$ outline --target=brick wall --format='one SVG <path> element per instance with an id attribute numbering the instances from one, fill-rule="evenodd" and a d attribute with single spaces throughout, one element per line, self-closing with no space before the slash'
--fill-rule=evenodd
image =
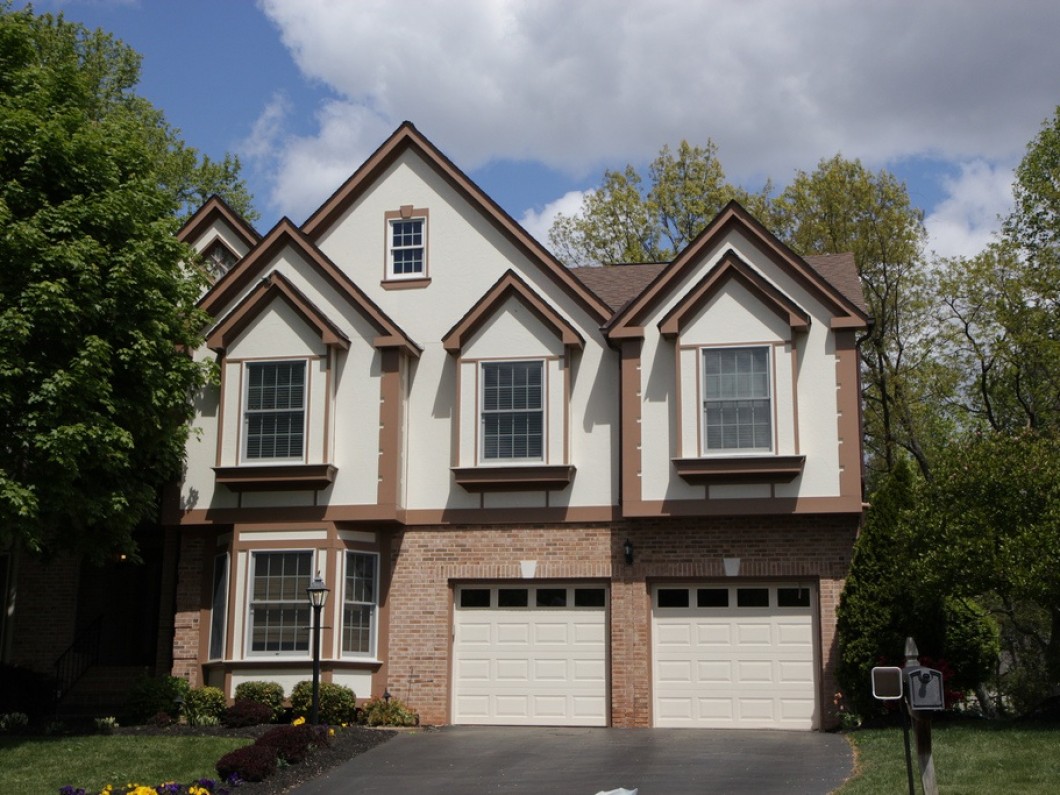
<path id="1" fill-rule="evenodd" d="M 204 578 L 209 576 L 205 555 L 206 539 L 203 534 L 192 531 L 183 531 L 180 536 L 180 545 L 172 636 L 172 675 L 186 678 L 192 687 L 203 685 L 199 643 Z"/>
<path id="2" fill-rule="evenodd" d="M 822 726 L 834 726 L 835 608 L 849 564 L 857 522 L 849 516 L 799 517 L 653 520 L 604 525 L 598 524 L 457 529 L 446 527 L 406 528 L 392 538 L 392 578 L 387 597 L 390 611 L 387 686 L 392 694 L 411 703 L 425 723 L 446 723 L 450 718 L 451 585 L 458 582 L 521 579 L 520 560 L 537 560 L 535 579 L 606 578 L 611 586 L 611 722 L 617 726 L 649 726 L 651 721 L 649 582 L 658 579 L 724 579 L 722 557 L 741 557 L 740 577 L 757 578 L 807 577 L 820 580 Z M 634 565 L 625 565 L 622 549 L 626 537 L 634 544 Z"/>

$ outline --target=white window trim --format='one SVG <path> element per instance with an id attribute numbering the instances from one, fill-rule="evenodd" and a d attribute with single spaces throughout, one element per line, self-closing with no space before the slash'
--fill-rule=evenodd
<path id="1" fill-rule="evenodd" d="M 340 618 L 340 630 L 338 640 L 338 645 L 342 658 L 365 662 L 379 662 L 378 649 L 379 620 L 380 612 L 379 598 L 380 592 L 380 555 L 376 552 L 358 549 L 345 549 L 341 557 L 342 562 Z M 345 620 L 347 602 L 346 597 L 346 583 L 350 553 L 369 556 L 374 558 L 374 601 L 372 605 L 372 614 L 370 638 L 370 647 L 368 652 L 359 652 L 344 650 Z M 364 602 L 353 602 L 349 604 L 359 605 L 368 604 Z"/>
<path id="2" fill-rule="evenodd" d="M 392 218 L 388 213 L 386 229 L 386 248 L 387 254 L 386 277 L 388 281 L 423 279 L 428 278 L 428 217 L 424 210 L 413 210 L 410 216 L 399 215 Z M 398 223 L 410 222 L 411 221 L 418 221 L 422 223 L 421 235 L 422 241 L 421 246 L 408 246 L 394 247 L 394 226 Z M 417 248 L 422 249 L 422 267 L 420 271 L 408 273 L 398 273 L 395 269 L 394 250 L 407 250 Z"/>
<path id="3" fill-rule="evenodd" d="M 312 636 L 311 625 L 306 651 L 254 651 L 253 643 L 254 620 L 253 616 L 254 598 L 253 600 L 255 561 L 257 555 L 273 553 L 290 554 L 310 554 L 310 579 L 312 579 L 312 573 L 316 571 L 320 561 L 319 550 L 304 548 L 268 548 L 251 550 L 247 556 L 246 587 L 243 609 L 245 627 L 244 650 L 244 659 L 296 660 L 301 662 L 312 658 Z M 313 611 L 303 590 L 301 596 L 307 610 Z M 327 619 L 322 616 L 322 625 Z M 324 654 L 324 647 L 322 642 L 322 654 Z"/>
<path id="4" fill-rule="evenodd" d="M 476 410 L 477 464 L 485 467 L 494 466 L 498 467 L 543 464 L 548 461 L 549 427 L 549 368 L 547 359 L 538 357 L 512 357 L 514 358 L 482 360 L 477 365 Z M 541 455 L 536 457 L 514 458 L 487 458 L 485 454 L 484 410 L 485 368 L 490 365 L 514 364 L 512 363 L 538 363 L 541 369 L 541 402 L 542 428 Z"/>
<path id="5" fill-rule="evenodd" d="M 697 366 L 699 373 L 697 380 L 697 404 L 699 431 L 699 452 L 701 458 L 729 458 L 743 456 L 752 457 L 775 454 L 777 450 L 777 400 L 775 354 L 773 345 L 762 343 L 749 344 L 717 345 L 699 347 L 697 351 Z M 760 448 L 708 448 L 707 436 L 706 405 L 706 371 L 705 362 L 707 352 L 719 352 L 740 349 L 763 349 L 766 353 L 766 371 L 768 378 L 768 391 L 770 426 L 770 443 L 768 447 Z"/>
<path id="6" fill-rule="evenodd" d="M 311 370 L 308 357 L 286 357 L 277 359 L 244 361 L 241 370 L 242 374 L 239 453 L 239 464 L 245 466 L 269 466 L 278 464 L 289 464 L 304 463 L 308 460 L 309 434 L 309 421 L 311 378 Z M 250 367 L 271 364 L 294 363 L 301 362 L 304 369 L 302 417 L 302 454 L 296 457 L 248 457 L 247 450 L 249 439 L 249 407 L 248 409 L 250 382 L 249 374 Z"/>

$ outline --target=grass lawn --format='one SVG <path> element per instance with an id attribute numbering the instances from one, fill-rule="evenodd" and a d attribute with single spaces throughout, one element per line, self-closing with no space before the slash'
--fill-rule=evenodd
<path id="1" fill-rule="evenodd" d="M 1028 795 L 1060 791 L 1060 727 L 1002 722 L 966 722 L 935 725 L 932 733 L 936 777 L 942 795 Z M 856 730 L 849 735 L 859 755 L 858 775 L 838 791 L 840 795 L 900 795 L 908 792 L 902 732 L 900 728 Z M 914 734 L 910 734 L 916 792 L 921 792 Z"/>
<path id="2" fill-rule="evenodd" d="M 186 782 L 204 777 L 216 778 L 215 763 L 224 753 L 252 742 L 246 738 L 204 737 L 164 737 L 120 735 L 96 735 L 52 738 L 0 737 L 0 792 L 21 795 L 57 795 L 60 787 L 68 784 L 98 791 L 108 783 L 120 786 L 129 783 L 156 785 L 166 781 Z"/>

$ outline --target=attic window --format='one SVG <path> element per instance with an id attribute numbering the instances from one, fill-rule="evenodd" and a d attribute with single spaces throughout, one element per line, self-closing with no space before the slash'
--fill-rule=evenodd
<path id="1" fill-rule="evenodd" d="M 415 208 L 411 205 L 404 205 L 398 210 L 385 213 L 386 227 L 386 267 L 383 285 L 390 289 L 425 286 L 429 283 L 428 274 L 428 210 Z"/>
<path id="2" fill-rule="evenodd" d="M 210 275 L 214 278 L 219 278 L 229 271 L 237 261 L 237 257 L 221 240 L 216 240 L 213 244 L 206 249 L 204 256 L 207 269 Z"/>

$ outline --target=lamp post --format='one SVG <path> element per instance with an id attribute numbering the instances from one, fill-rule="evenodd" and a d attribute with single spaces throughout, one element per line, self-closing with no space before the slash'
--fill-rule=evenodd
<path id="1" fill-rule="evenodd" d="M 314 612 L 313 625 L 313 664 L 312 697 L 310 723 L 315 726 L 319 721 L 319 692 L 320 670 L 320 639 L 321 611 L 325 604 L 329 590 L 318 573 L 307 588 L 306 592 Z"/>

